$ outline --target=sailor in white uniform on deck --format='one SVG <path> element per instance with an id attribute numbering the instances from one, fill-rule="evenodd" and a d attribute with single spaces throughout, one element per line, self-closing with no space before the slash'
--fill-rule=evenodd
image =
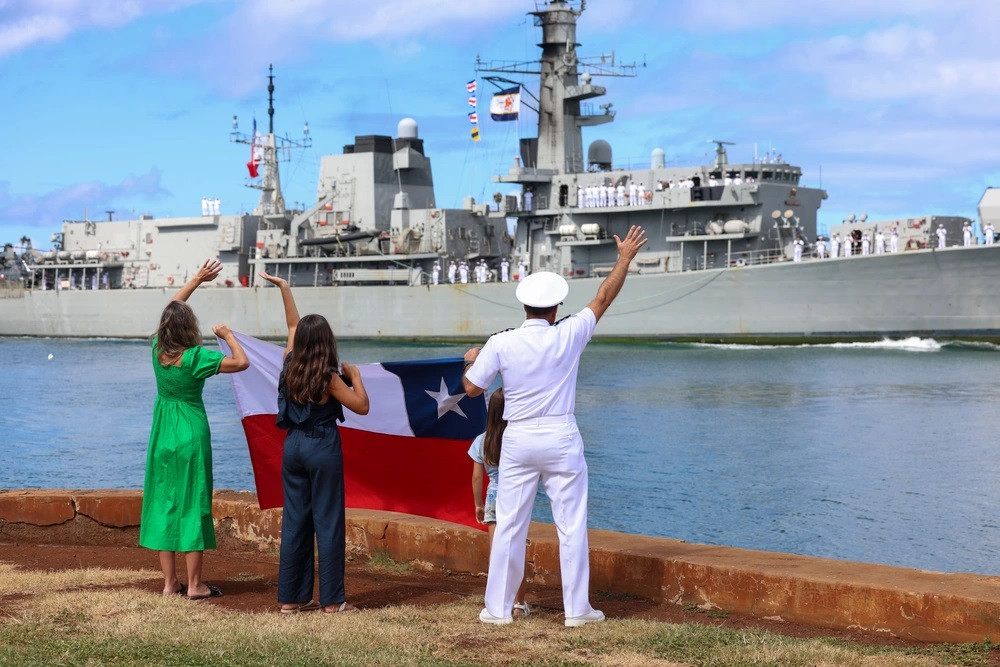
<path id="1" fill-rule="evenodd" d="M 875 254 L 885 254 L 885 235 L 881 230 L 877 230 L 874 238 L 875 242 Z"/>
<path id="2" fill-rule="evenodd" d="M 966 221 L 963 225 L 963 247 L 969 247 L 973 245 L 972 240 L 972 229 L 969 221 Z"/>
<path id="3" fill-rule="evenodd" d="M 995 230 L 994 226 L 991 222 L 987 222 L 983 229 L 985 237 L 985 245 L 993 245 L 995 240 Z"/>
<path id="4" fill-rule="evenodd" d="M 587 528 L 588 472 L 582 439 L 574 417 L 576 386 L 580 358 L 600 318 L 610 306 L 627 278 L 629 265 L 646 241 L 643 230 L 633 225 L 624 240 L 614 237 L 619 249 L 616 264 L 586 307 L 555 325 L 556 311 L 570 289 L 560 275 L 546 271 L 534 274 L 519 285 L 515 294 L 525 308 L 526 319 L 519 328 L 495 334 L 480 348 L 472 348 L 465 354 L 466 370 L 462 387 L 468 396 L 479 396 L 501 375 L 505 398 L 504 418 L 507 422 L 499 464 L 499 484 L 496 503 L 496 526 L 491 549 L 482 622 L 501 625 L 511 623 L 514 598 L 523 577 L 527 534 L 539 481 L 549 499 L 559 539 L 560 569 L 566 627 L 575 627 L 604 620 L 604 614 L 591 606 L 589 598 L 589 546 Z"/>
<path id="5" fill-rule="evenodd" d="M 464 284 L 468 284 L 469 274 L 469 268 L 467 263 L 463 259 L 460 263 L 458 268 L 460 283 Z"/>
<path id="6" fill-rule="evenodd" d="M 519 282 L 523 280 L 526 276 L 527 272 L 527 265 L 523 259 L 519 261 L 517 268 L 518 272 L 517 278 Z"/>
<path id="7" fill-rule="evenodd" d="M 862 236 L 861 242 L 862 244 L 862 255 L 866 256 L 870 254 L 871 239 L 869 234 L 866 230 Z"/>
<path id="8" fill-rule="evenodd" d="M 851 233 L 846 233 L 843 242 L 844 257 L 851 257 L 853 249 L 853 237 Z"/>
<path id="9" fill-rule="evenodd" d="M 840 245 L 840 241 L 839 234 L 836 233 L 832 235 L 830 243 L 830 254 L 831 258 L 835 258 L 839 256 Z"/>
<path id="10" fill-rule="evenodd" d="M 890 233 L 890 252 L 894 254 L 898 252 L 899 237 L 899 233 L 897 227 L 893 226 Z"/>
<path id="11" fill-rule="evenodd" d="M 794 243 L 794 247 L 793 262 L 802 262 L 803 249 L 805 244 L 804 240 L 800 237 L 796 237 Z"/>
<path id="12" fill-rule="evenodd" d="M 439 280 L 441 268 L 440 261 L 435 259 L 432 269 L 431 276 L 433 285 L 439 285 Z"/>
<path id="13" fill-rule="evenodd" d="M 639 182 L 637 189 L 637 194 L 638 200 L 637 205 L 645 205 L 646 201 L 646 188 L 644 183 Z"/>
<path id="14" fill-rule="evenodd" d="M 577 208 L 583 208 L 585 203 L 584 198 L 584 190 L 582 186 L 578 186 L 577 197 Z"/>
<path id="15" fill-rule="evenodd" d="M 630 179 L 629 184 L 629 206 L 634 206 L 638 205 L 638 192 L 637 185 L 635 181 Z"/>
<path id="16" fill-rule="evenodd" d="M 454 284 L 456 276 L 457 268 L 456 264 L 453 259 L 449 264 L 447 272 L 448 278 L 449 283 Z"/>
<path id="17" fill-rule="evenodd" d="M 944 227 L 942 223 L 939 223 L 938 229 L 936 230 L 936 234 L 938 238 L 938 243 L 937 247 L 940 249 L 946 248 L 946 243 L 947 231 Z"/>
<path id="18" fill-rule="evenodd" d="M 509 281 L 509 267 L 510 265 L 508 260 L 505 258 L 500 261 L 500 274 L 501 282 L 505 283 Z"/>
<path id="19" fill-rule="evenodd" d="M 821 237 L 817 237 L 815 244 L 816 251 L 818 259 L 824 259 L 826 251 L 826 245 L 824 239 Z"/>
<path id="20" fill-rule="evenodd" d="M 619 184 L 616 189 L 616 205 L 621 207 L 625 205 L 625 188 L 623 184 Z"/>

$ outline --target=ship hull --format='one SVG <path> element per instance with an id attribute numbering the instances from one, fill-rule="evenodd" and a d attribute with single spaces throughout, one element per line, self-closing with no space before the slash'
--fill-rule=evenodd
<path id="1" fill-rule="evenodd" d="M 608 339 L 765 343 L 810 343 L 912 336 L 998 342 L 1000 337 L 1000 245 L 793 263 L 679 273 L 630 276 L 616 302 L 601 320 L 594 337 Z M 300 312 L 325 314 L 341 338 L 369 339 L 482 341 L 493 332 L 519 325 L 524 315 L 514 296 L 514 283 L 468 285 L 297 287 L 294 291 Z M 0 299 L 0 335 L 145 338 L 155 329 L 160 311 L 174 289 L 26 291 Z M 265 338 L 283 338 L 285 329 L 279 291 L 273 288 L 229 288 L 204 286 L 190 300 L 208 336 L 212 324 L 223 322 L 238 331 Z M 583 308 L 597 291 L 601 278 L 572 279 L 570 294 L 558 315 L 562 316 Z"/>

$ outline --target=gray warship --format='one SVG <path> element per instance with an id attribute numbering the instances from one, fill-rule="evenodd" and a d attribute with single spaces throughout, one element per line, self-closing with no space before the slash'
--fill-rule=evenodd
<path id="1" fill-rule="evenodd" d="M 538 136 L 521 139 L 518 158 L 495 181 L 518 195 L 498 193 L 487 203 L 467 198 L 460 208 L 437 207 L 431 165 L 416 120 L 401 119 L 394 135 L 359 135 L 338 154 L 322 156 L 315 203 L 301 210 L 288 209 L 281 192 L 279 164 L 290 149 L 309 144 L 274 134 L 273 75 L 269 80 L 269 132 L 258 139 L 240 134 L 234 117 L 233 141 L 254 144 L 262 170 L 260 202 L 250 215 L 222 215 L 217 201 L 203 201 L 199 217 L 66 221 L 47 252 L 8 245 L 0 257 L 0 335 L 146 337 L 154 329 L 164 303 L 205 257 L 217 257 L 225 267 L 216 284 L 202 288 L 191 302 L 209 336 L 211 323 L 225 322 L 238 331 L 262 337 L 282 337 L 285 325 L 278 292 L 255 276 L 262 270 L 285 277 L 295 288 L 300 311 L 325 314 L 342 338 L 476 340 L 519 323 L 523 316 L 513 294 L 517 278 L 534 271 L 555 271 L 571 281 L 564 313 L 586 306 L 617 257 L 615 235 L 623 236 L 631 224 L 644 226 L 651 240 L 631 265 L 632 276 L 595 333 L 598 338 L 743 343 L 811 343 L 914 336 L 1000 342 L 1000 245 L 993 245 L 993 225 L 1000 220 L 1000 190 L 988 189 L 980 202 L 978 227 L 988 242 L 966 245 L 963 232 L 975 223 L 966 217 L 937 215 L 874 221 L 854 216 L 829 230 L 852 254 L 830 258 L 828 239 L 817 240 L 817 213 L 827 193 L 802 184 L 802 169 L 773 154 L 747 163 L 730 163 L 725 140 L 717 140 L 714 160 L 704 165 L 666 166 L 662 149 L 652 149 L 646 166 L 616 167 L 610 143 L 597 139 L 584 147 L 583 130 L 615 121 L 612 104 L 593 105 L 606 91 L 595 78 L 634 75 L 633 67 L 609 66 L 603 58 L 579 55 L 576 28 L 585 3 L 551 0 L 530 13 L 541 32 L 541 58 L 528 62 L 476 62 L 482 82 L 537 90 Z M 873 239 L 897 238 L 885 251 Z M 943 247 L 939 247 L 938 228 L 946 231 Z"/>

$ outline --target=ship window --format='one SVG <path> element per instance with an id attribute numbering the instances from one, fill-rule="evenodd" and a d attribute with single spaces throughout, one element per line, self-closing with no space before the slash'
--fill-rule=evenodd
<path id="1" fill-rule="evenodd" d="M 467 237 L 467 232 L 465 227 L 464 226 L 459 228 L 459 238 L 462 239 L 466 239 Z"/>

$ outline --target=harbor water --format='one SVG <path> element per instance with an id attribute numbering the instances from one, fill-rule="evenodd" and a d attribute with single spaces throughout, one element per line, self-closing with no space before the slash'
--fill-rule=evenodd
<path id="1" fill-rule="evenodd" d="M 1000 349 L 989 345 L 944 344 L 917 340 L 804 347 L 767 347 L 591 343 L 582 359 L 576 411 L 590 466 L 590 527 L 706 543 L 936 570 L 1000 574 L 1000 532 L 994 507 L 1000 487 L 1000 463 L 995 442 L 1000 409 Z M 0 385 L 0 488 L 141 488 L 154 391 L 148 344 L 140 341 L 0 338 L 4 377 Z M 248 452 L 227 379 L 219 376 L 206 383 L 205 399 L 212 430 L 216 489 L 253 490 Z M 464 346 L 343 342 L 340 357 L 354 363 L 462 355 Z M 534 519 L 552 521 L 543 498 L 539 498 Z"/>

